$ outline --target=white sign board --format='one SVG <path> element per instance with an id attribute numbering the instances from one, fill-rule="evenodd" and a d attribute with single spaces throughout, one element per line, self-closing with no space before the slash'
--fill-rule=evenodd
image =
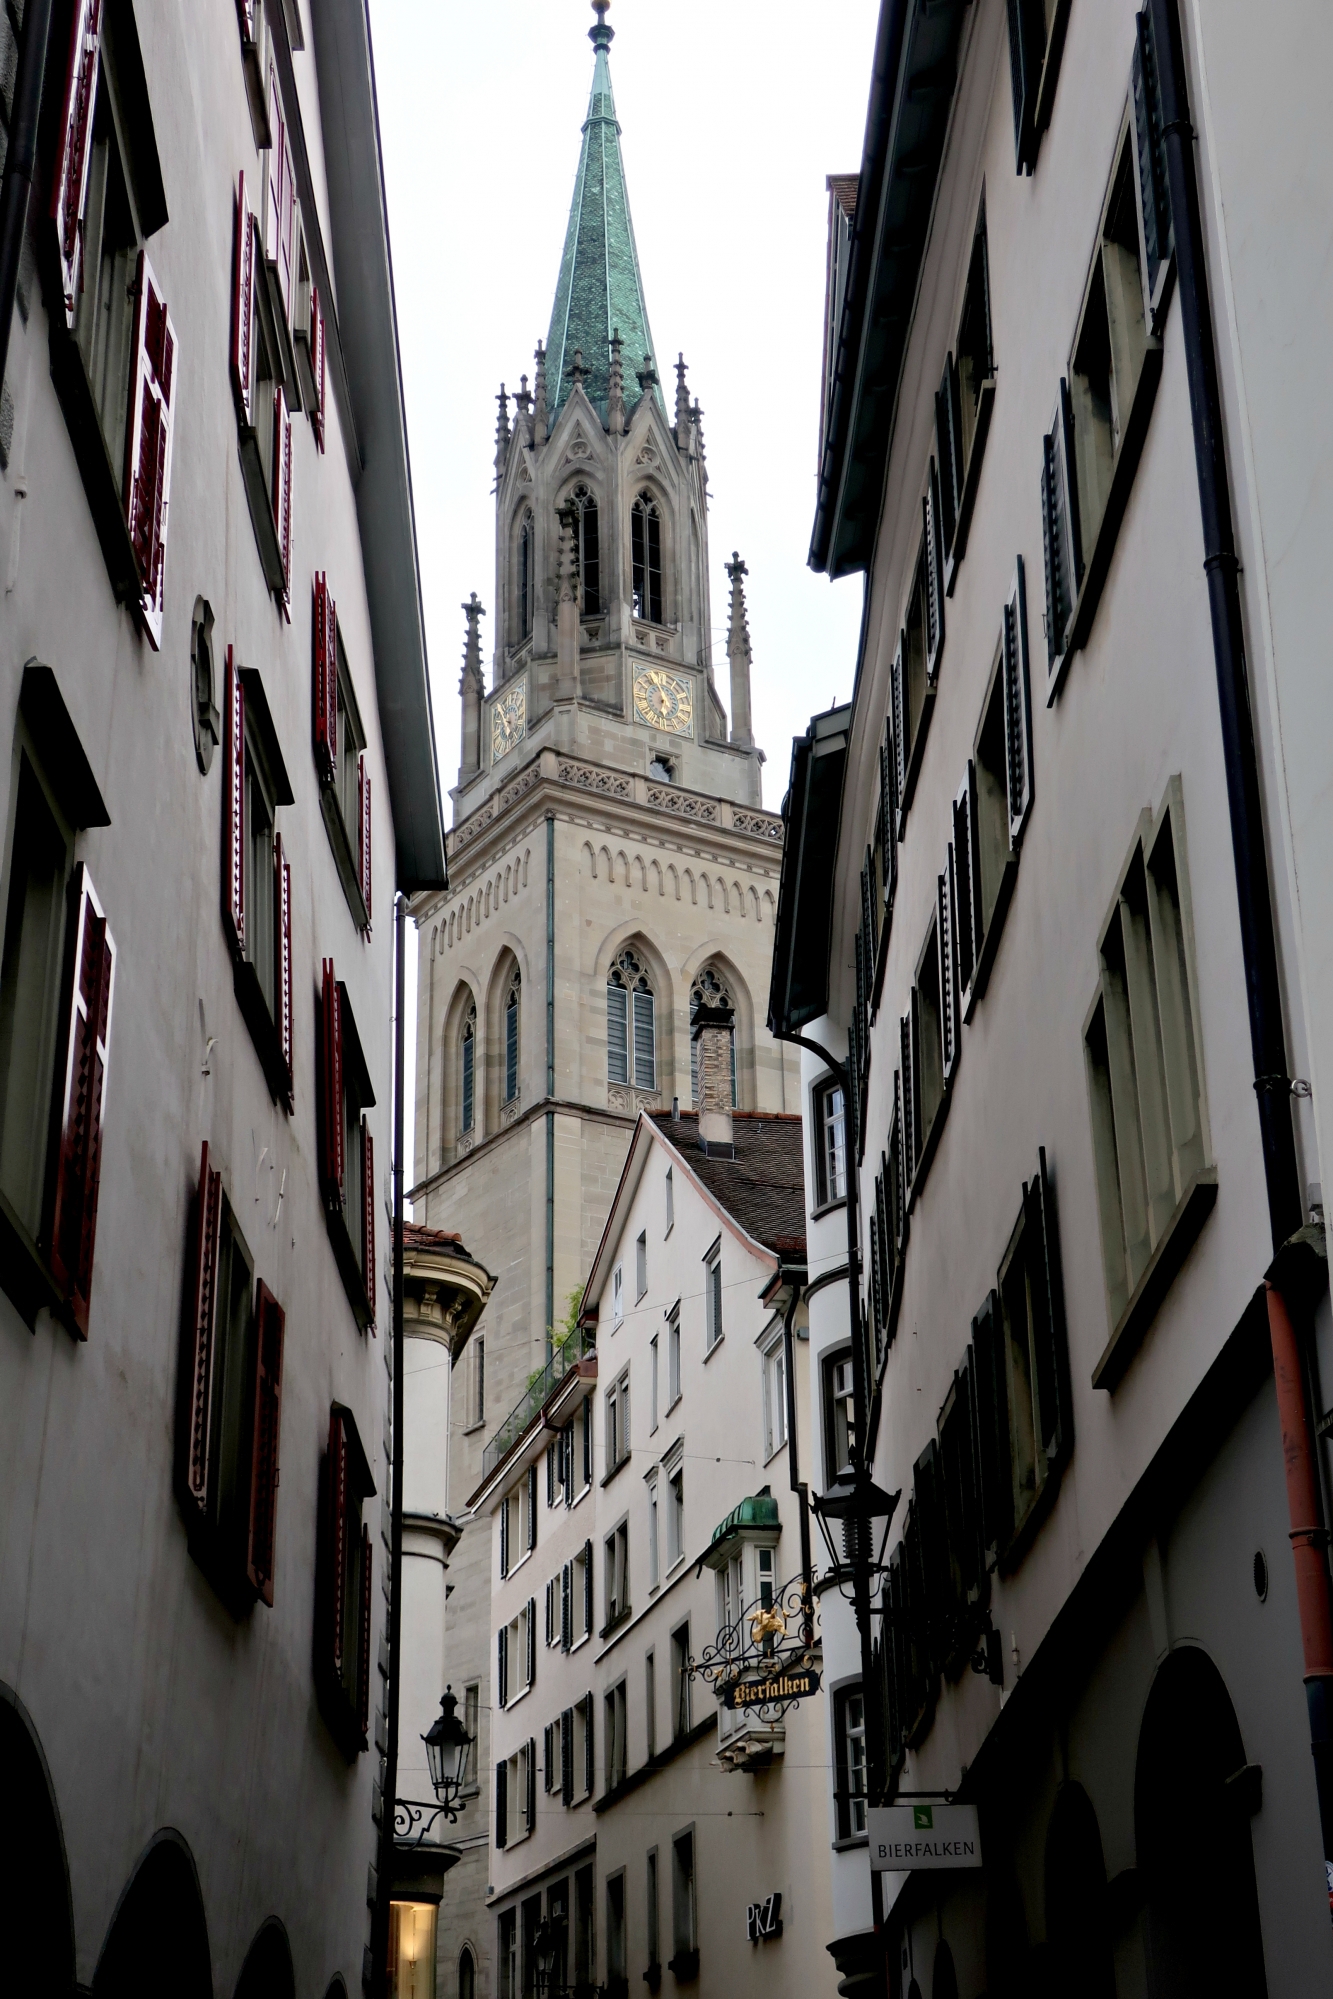
<path id="1" fill-rule="evenodd" d="M 973 1868 L 982 1866 L 977 1807 L 970 1805 L 933 1803 L 899 1805 L 867 1811 L 867 1824 L 871 1870 L 895 1872 Z"/>

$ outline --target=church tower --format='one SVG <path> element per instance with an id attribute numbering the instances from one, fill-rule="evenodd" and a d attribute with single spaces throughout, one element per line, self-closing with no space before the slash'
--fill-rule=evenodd
<path id="1" fill-rule="evenodd" d="M 702 409 L 690 395 L 683 356 L 661 379 L 632 225 L 610 74 L 608 0 L 594 0 L 592 86 L 549 329 L 516 393 L 497 397 L 495 597 L 464 604 L 461 758 L 448 846 L 450 890 L 413 903 L 420 938 L 414 1219 L 461 1236 L 499 1281 L 453 1385 L 449 1509 L 460 1516 L 502 1442 L 499 1433 L 543 1366 L 599 1239 L 638 1111 L 693 1103 L 690 1021 L 701 1001 L 733 1009 L 733 1098 L 741 1115 L 798 1111 L 799 1063 L 763 1028 L 781 855 L 781 819 L 761 808 L 761 751 L 753 744 L 744 562 L 729 562 L 728 713 L 715 676 Z M 464 1859 L 446 1874 L 439 1922 L 441 1975 L 455 1980 L 463 1941 L 476 1957 L 477 1992 L 492 1991 L 486 1898 L 491 1654 L 489 1524 L 468 1524 L 450 1563 L 450 1676 L 479 1717 L 481 1790 L 456 1828 Z M 492 655 L 488 686 L 483 664 L 483 616 Z"/>

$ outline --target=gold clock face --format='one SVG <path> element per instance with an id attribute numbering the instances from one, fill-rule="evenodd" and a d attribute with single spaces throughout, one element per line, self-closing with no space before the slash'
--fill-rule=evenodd
<path id="1" fill-rule="evenodd" d="M 492 763 L 498 763 L 526 734 L 525 680 L 520 680 L 517 684 L 497 699 L 492 707 Z"/>
<path id="2" fill-rule="evenodd" d="M 692 682 L 688 677 L 660 667 L 649 667 L 636 672 L 633 686 L 634 710 L 639 719 L 648 725 L 664 732 L 688 736 L 692 734 L 693 700 Z"/>

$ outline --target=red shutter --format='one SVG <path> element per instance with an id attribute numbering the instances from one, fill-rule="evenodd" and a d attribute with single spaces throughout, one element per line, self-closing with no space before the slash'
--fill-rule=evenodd
<path id="1" fill-rule="evenodd" d="M 368 1732 L 373 1598 L 372 1585 L 372 1546 L 369 1528 L 363 1525 L 362 1535 L 361 1586 L 357 1702 L 362 1749 L 368 1747 Z"/>
<path id="2" fill-rule="evenodd" d="M 52 1272 L 65 1291 L 70 1319 L 79 1337 L 87 1338 L 100 1168 L 105 1089 L 116 953 L 114 942 L 85 865 L 80 862 L 73 877 L 66 957 L 63 1060 L 57 1065 L 56 1154 L 50 1178 L 43 1241 Z"/>
<path id="3" fill-rule="evenodd" d="M 317 288 L 312 288 L 310 310 L 311 315 L 310 326 L 311 367 L 315 393 L 314 407 L 311 413 L 316 442 L 322 454 L 325 445 L 326 328 Z"/>
<path id="4" fill-rule="evenodd" d="M 314 586 L 313 648 L 314 658 L 314 744 L 317 767 L 322 783 L 332 782 L 336 768 L 337 742 L 337 668 L 336 605 L 328 589 L 325 572 L 316 572 Z"/>
<path id="5" fill-rule="evenodd" d="M 177 338 L 166 304 L 145 253 L 139 252 L 123 499 L 141 585 L 141 616 L 148 637 L 155 651 L 161 642 L 172 447 Z"/>
<path id="6" fill-rule="evenodd" d="M 253 425 L 253 351 L 255 306 L 254 291 L 256 268 L 256 229 L 246 189 L 244 172 L 239 177 L 236 201 L 232 293 L 231 348 L 230 358 L 233 389 L 240 421 L 248 427 Z"/>
<path id="7" fill-rule="evenodd" d="M 291 868 L 286 861 L 281 836 L 275 836 L 275 967 L 277 986 L 277 1019 L 287 1083 L 286 1102 L 289 1114 L 294 1107 L 293 984 L 291 909 Z"/>
<path id="8" fill-rule="evenodd" d="M 273 1602 L 273 1585 L 281 1407 L 281 1392 L 285 1313 L 262 1282 L 257 1286 L 255 1376 L 253 1387 L 253 1426 L 247 1567 L 247 1577 L 260 1598 L 270 1607 Z"/>
<path id="9" fill-rule="evenodd" d="M 321 1087 L 322 1130 L 321 1169 L 326 1200 L 330 1206 L 341 1207 L 344 1170 L 343 1101 L 340 996 L 332 959 L 323 962 L 322 1010 Z"/>
<path id="10" fill-rule="evenodd" d="M 328 1504 L 327 1549 L 330 1566 L 328 1606 L 330 1622 L 328 1663 L 335 1682 L 342 1683 L 344 1663 L 344 1637 L 346 1602 L 348 1521 L 348 1444 L 342 1416 L 336 1409 L 331 1416 L 327 1471 L 327 1498 Z"/>
<path id="11" fill-rule="evenodd" d="M 209 1146 L 204 1141 L 193 1217 L 190 1274 L 187 1292 L 187 1407 L 183 1481 L 186 1499 L 202 1518 L 207 1509 L 216 1293 L 222 1210 L 221 1174 L 210 1167 Z"/>
<path id="12" fill-rule="evenodd" d="M 103 0 L 75 0 L 64 96 L 51 185 L 50 217 L 55 226 L 66 327 L 74 327 L 82 281 L 85 213 L 91 157 L 91 133 L 99 67 Z"/>
<path id="13" fill-rule="evenodd" d="M 363 1118 L 361 1127 L 362 1139 L 362 1162 L 363 1210 L 362 1224 L 363 1274 L 370 1311 L 370 1330 L 374 1333 L 376 1313 L 375 1198 L 373 1140 L 367 1123 Z"/>
<path id="14" fill-rule="evenodd" d="M 244 688 L 232 647 L 227 648 L 224 690 L 224 834 L 223 913 L 234 955 L 243 958 L 245 949 L 244 878 L 244 837 L 245 825 Z"/>
<path id="15" fill-rule="evenodd" d="M 279 383 L 274 392 L 274 433 L 272 487 L 272 507 L 282 560 L 284 584 L 284 601 L 290 600 L 291 555 L 292 424 L 284 389 Z"/>
<path id="16" fill-rule="evenodd" d="M 368 925 L 371 915 L 372 882 L 371 857 L 371 779 L 366 763 L 366 755 L 364 751 L 359 754 L 358 765 L 359 848 L 359 879 Z"/>

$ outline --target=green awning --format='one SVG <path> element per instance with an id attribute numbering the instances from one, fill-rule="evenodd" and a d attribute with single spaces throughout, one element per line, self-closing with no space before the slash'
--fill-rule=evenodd
<path id="1" fill-rule="evenodd" d="M 778 1503 L 767 1488 L 759 1493 L 745 1499 L 715 1527 L 709 1546 L 714 1546 L 741 1529 L 779 1530 L 780 1526 Z"/>

